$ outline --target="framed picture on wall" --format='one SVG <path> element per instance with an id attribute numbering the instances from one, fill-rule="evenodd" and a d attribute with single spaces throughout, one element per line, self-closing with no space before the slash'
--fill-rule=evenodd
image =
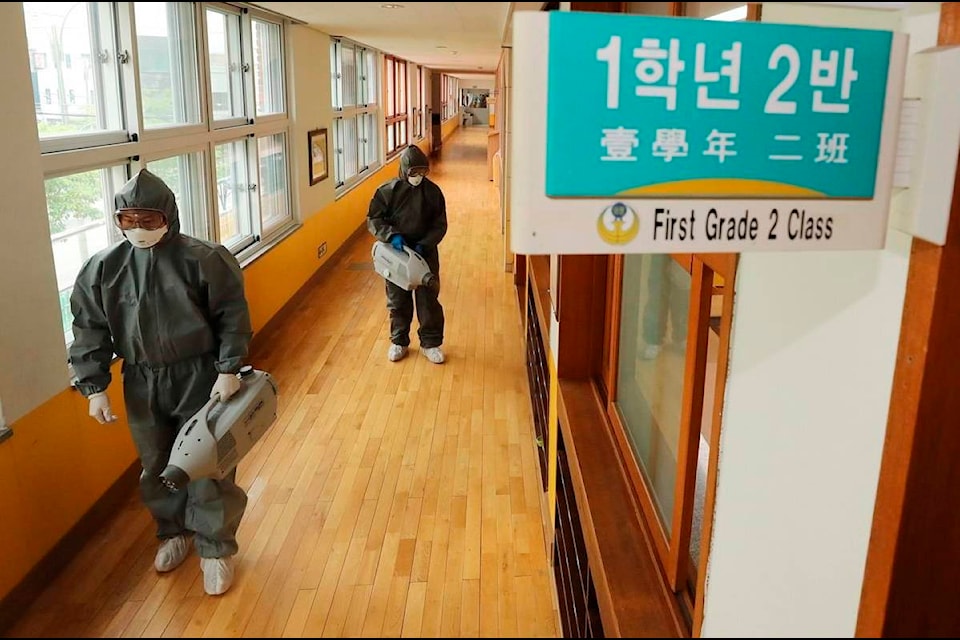
<path id="1" fill-rule="evenodd" d="M 309 163 L 310 171 L 310 186 L 315 185 L 329 176 L 327 128 L 317 129 L 308 132 Z"/>

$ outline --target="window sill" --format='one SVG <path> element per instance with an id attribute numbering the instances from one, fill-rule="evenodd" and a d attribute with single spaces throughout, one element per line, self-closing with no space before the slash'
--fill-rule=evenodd
<path id="1" fill-rule="evenodd" d="M 260 243 L 241 252 L 238 256 L 238 262 L 240 263 L 241 269 L 245 269 L 269 252 L 303 226 L 301 223 L 291 222 L 290 225 L 275 233 L 268 241 Z"/>
<path id="2" fill-rule="evenodd" d="M 609 637 L 688 637 L 679 608 L 660 571 L 657 557 L 625 478 L 602 405 L 591 381 L 560 380 L 558 399 L 559 416 L 590 567 L 593 577 L 605 633 Z"/>
<path id="3" fill-rule="evenodd" d="M 335 200 L 339 200 L 375 175 L 383 168 L 387 166 L 398 158 L 388 156 L 382 164 L 378 164 L 369 168 L 366 175 L 363 178 L 352 183 L 347 186 L 338 188 L 335 192 Z"/>

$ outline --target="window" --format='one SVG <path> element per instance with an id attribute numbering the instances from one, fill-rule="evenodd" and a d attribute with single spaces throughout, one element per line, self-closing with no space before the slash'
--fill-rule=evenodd
<path id="1" fill-rule="evenodd" d="M 448 90 L 449 77 L 445 74 L 441 74 L 441 87 L 440 98 L 441 116 L 443 120 L 447 120 L 448 106 L 448 99 L 447 97 L 449 89 Z"/>
<path id="2" fill-rule="evenodd" d="M 117 35 L 118 3 L 94 2 L 54 3 L 23 2 L 29 49 L 34 50 L 32 78 L 36 92 L 41 89 L 45 97 L 44 104 L 38 105 L 36 116 L 42 151 L 55 151 L 128 141 L 127 126 L 121 98 L 120 67 L 122 63 Z M 68 97 L 70 89 L 83 98 L 71 104 Z M 66 65 L 67 58 L 78 59 L 81 63 Z"/>
<path id="3" fill-rule="evenodd" d="M 441 78 L 441 97 L 442 119 L 446 120 L 455 116 L 459 112 L 460 79 L 443 74 Z"/>
<path id="4" fill-rule="evenodd" d="M 259 185 L 258 193 L 262 218 L 262 225 L 266 232 L 291 217 L 290 204 L 289 184 L 286 177 L 289 173 L 287 158 L 287 142 L 285 132 L 257 139 L 257 150 Z"/>
<path id="5" fill-rule="evenodd" d="M 281 29 L 279 24 L 253 20 L 253 50 L 254 82 L 256 101 L 256 116 L 262 116 L 283 113 L 285 108 L 283 73 L 283 59 Z"/>
<path id="6" fill-rule="evenodd" d="M 424 137 L 425 125 L 425 121 L 424 117 L 426 102 L 425 97 L 424 74 L 424 68 L 418 65 L 414 65 L 414 73 L 412 74 L 411 99 L 411 109 L 413 133 L 413 138 L 418 141 Z"/>
<path id="7" fill-rule="evenodd" d="M 127 179 L 126 166 L 116 165 L 112 167 L 70 174 L 45 180 L 48 219 L 50 228 L 60 304 L 61 318 L 66 344 L 72 341 L 72 313 L 70 307 L 70 297 L 76 277 L 85 260 L 121 237 L 113 223 L 114 195 Z"/>
<path id="8" fill-rule="evenodd" d="M 623 291 L 621 314 L 617 407 L 620 411 L 630 446 L 651 491 L 651 495 L 666 530 L 669 535 L 674 511 L 674 483 L 676 472 L 684 382 L 691 275 L 668 255 L 648 255 L 629 255 L 624 258 Z"/>
<path id="9" fill-rule="evenodd" d="M 222 3 L 158 2 L 77 2 L 73 3 L 23 3 L 29 58 L 47 197 L 47 205 L 66 342 L 71 341 L 69 295 L 81 264 L 97 251 L 122 238 L 112 223 L 114 193 L 142 166 L 163 178 L 177 197 L 182 232 L 227 246 L 241 261 L 265 249 L 295 225 L 290 170 L 290 133 L 284 52 L 285 23 L 269 12 Z M 371 162 L 370 144 L 355 148 L 363 162 Z M 365 69 L 373 68 L 366 56 L 359 61 Z M 369 136 L 369 121 L 361 121 L 362 131 Z"/>
<path id="10" fill-rule="evenodd" d="M 333 156 L 332 160 L 336 188 L 341 193 L 366 177 L 380 164 L 379 148 L 380 136 L 376 124 L 379 118 L 377 72 L 378 53 L 346 39 L 334 38 L 331 42 L 331 74 L 333 107 L 336 113 L 333 124 Z"/>
<path id="11" fill-rule="evenodd" d="M 736 256 L 688 255 L 628 255 L 616 259 L 613 280 L 620 283 L 618 296 L 610 298 L 619 311 L 607 316 L 620 319 L 613 323 L 609 359 L 606 363 L 608 410 L 616 440 L 668 582 L 688 616 L 692 615 L 701 576 L 702 536 L 709 515 L 705 510 L 711 443 L 716 443 L 727 347 L 732 319 L 732 291 L 723 284 L 734 280 Z"/>
<path id="12" fill-rule="evenodd" d="M 195 124 L 200 122 L 199 88 L 195 31 L 194 12 L 189 3 L 158 3 L 136 2 L 134 6 L 137 30 L 138 63 L 144 127 L 148 129 L 176 125 Z"/>
<path id="13" fill-rule="evenodd" d="M 248 172 L 246 141 L 240 140 L 217 145 L 215 150 L 218 205 L 218 226 L 221 243 L 229 247 L 236 246 L 247 241 L 253 233 L 250 223 L 250 200 L 247 194 L 251 187 L 247 180 Z"/>
<path id="14" fill-rule="evenodd" d="M 408 101 L 407 62 L 391 56 L 385 56 L 385 70 L 384 81 L 386 134 L 385 139 L 385 150 L 387 158 L 392 157 L 408 144 L 407 130 L 408 124 Z"/>
<path id="15" fill-rule="evenodd" d="M 146 164 L 147 169 L 165 181 L 176 196 L 181 232 L 201 238 L 211 237 L 206 212 L 206 204 L 204 177 L 205 153 L 195 152 L 149 161 Z"/>
<path id="16" fill-rule="evenodd" d="M 428 97 L 430 93 L 428 84 L 431 77 L 428 71 L 421 67 L 419 71 L 421 78 L 421 103 L 422 107 L 421 112 L 421 136 L 425 136 L 429 124 L 428 113 L 430 110 L 430 101 Z"/>
<path id="17" fill-rule="evenodd" d="M 245 115 L 243 74 L 245 70 L 240 48 L 241 19 L 239 11 L 207 8 L 206 14 L 208 53 L 214 122 L 222 123 L 226 126 L 237 124 Z"/>

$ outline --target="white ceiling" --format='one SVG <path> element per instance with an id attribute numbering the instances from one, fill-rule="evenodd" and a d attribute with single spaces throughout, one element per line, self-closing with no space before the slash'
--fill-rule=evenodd
<path id="1" fill-rule="evenodd" d="M 388 3 L 372 2 L 256 2 L 257 6 L 301 21 L 327 34 L 342 36 L 407 60 L 433 68 L 451 71 L 451 75 L 464 78 L 496 72 L 508 19 L 514 4 L 539 6 L 543 3 L 477 2 L 408 2 L 401 0 L 391 3 L 402 8 L 384 8 Z"/>
<path id="2" fill-rule="evenodd" d="M 463 79 L 479 79 L 495 72 L 499 62 L 502 44 L 510 45 L 512 34 L 512 13 L 519 11 L 538 11 L 544 2 L 399 2 L 257 2 L 252 4 L 295 19 L 329 35 L 342 36 L 407 60 L 436 69 L 441 69 Z M 798 4 L 817 4 L 893 10 L 902 9 L 906 3 L 888 2 L 810 2 Z M 399 8 L 384 8 L 393 4 Z"/>

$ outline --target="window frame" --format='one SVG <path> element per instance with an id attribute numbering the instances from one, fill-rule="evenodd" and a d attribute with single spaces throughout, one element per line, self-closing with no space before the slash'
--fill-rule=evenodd
<path id="1" fill-rule="evenodd" d="M 103 70 L 97 65 L 91 65 L 97 88 L 94 98 L 103 108 L 108 101 L 119 101 L 111 106 L 120 121 L 118 129 L 106 128 L 90 133 L 40 137 L 41 153 L 65 152 L 123 143 L 132 139 L 133 135 L 131 115 L 125 105 L 129 103 L 128 94 L 131 88 L 130 83 L 119 81 L 110 90 L 116 89 L 116 95 L 105 96 Z M 87 22 L 91 25 L 98 21 L 98 29 L 93 33 L 89 33 L 88 37 L 96 39 L 96 47 L 99 51 L 107 37 L 111 39 L 107 55 L 116 69 L 116 73 L 121 79 L 128 75 L 123 72 L 122 65 L 128 63 L 121 56 L 123 51 L 129 52 L 131 46 L 129 39 L 125 38 L 122 26 L 129 23 L 129 15 L 132 11 L 132 3 L 83 2 L 87 7 Z M 47 54 L 52 52 L 32 50 L 28 41 L 28 52 L 32 52 L 30 63 L 32 68 L 36 54 L 43 54 L 45 68 L 53 64 Z M 96 18 L 90 11 L 89 4 L 109 5 L 109 16 L 100 15 L 100 9 L 107 8 L 99 5 Z M 110 24 L 103 24 L 108 18 Z"/>
<path id="2" fill-rule="evenodd" d="M 383 106 L 380 98 L 382 85 L 380 76 L 384 69 L 380 60 L 381 52 L 349 39 L 341 37 L 330 37 L 331 71 L 331 99 L 334 112 L 331 127 L 331 160 L 335 189 L 335 197 L 339 198 L 376 172 L 383 164 L 382 140 L 385 129 L 383 122 Z M 353 57 L 353 78 L 345 77 L 344 48 L 351 50 Z M 352 80 L 356 83 L 351 101 L 358 104 L 344 105 L 351 97 L 343 84 Z M 347 159 L 352 145 L 356 166 L 354 173 L 349 173 Z M 344 136 L 353 137 L 353 141 L 346 141 Z M 348 133 L 352 122 L 352 133 Z"/>
<path id="3" fill-rule="evenodd" d="M 411 139 L 415 141 L 419 141 L 423 139 L 424 135 L 423 116 L 424 105 L 423 98 L 423 65 L 411 64 L 410 82 L 408 94 L 411 100 L 410 117 L 411 123 L 410 128 Z"/>
<path id="4" fill-rule="evenodd" d="M 252 46 L 248 38 L 243 37 L 245 33 L 249 34 L 250 21 L 249 16 L 251 10 L 222 3 L 198 3 L 202 10 L 201 28 L 198 34 L 202 39 L 201 58 L 204 65 L 204 77 L 206 81 L 207 109 L 207 120 L 210 130 L 219 130 L 255 124 L 250 112 L 255 112 L 252 81 L 250 70 L 252 66 Z M 239 97 L 243 111 L 242 115 L 234 115 L 219 120 L 214 117 L 214 110 L 212 69 L 210 63 L 208 17 L 208 12 L 213 12 L 236 17 L 238 24 L 238 41 L 236 45 L 240 59 L 241 80 L 239 86 L 241 93 Z M 231 101 L 237 98 L 233 94 L 233 81 L 230 79 Z M 228 30 L 227 36 L 228 42 L 231 34 Z M 228 65 L 233 61 L 228 58 Z"/>
<path id="5" fill-rule="evenodd" d="M 203 3 L 192 3 L 192 24 L 197 41 L 193 43 L 193 63 L 197 81 L 198 101 L 197 107 L 199 123 L 176 124 L 164 127 L 147 127 L 144 120 L 141 75 L 139 69 L 139 45 L 135 31 L 132 43 L 137 66 L 135 76 L 135 92 L 137 105 L 135 114 L 136 122 L 141 123 L 136 136 L 147 142 L 159 140 L 206 134 L 209 129 L 210 116 L 208 110 L 210 103 L 207 76 L 208 72 L 205 63 L 206 33 L 200 38 L 200 32 L 203 28 Z M 131 14 L 135 15 L 135 9 L 131 6 Z"/>
<path id="6" fill-rule="evenodd" d="M 384 99 L 384 150 L 388 161 L 403 151 L 410 143 L 409 118 L 409 98 L 410 92 L 409 83 L 409 62 L 392 55 L 384 55 L 383 91 Z"/>
<path id="7" fill-rule="evenodd" d="M 421 112 L 421 118 L 422 122 L 421 129 L 421 138 L 425 138 L 428 134 L 429 128 L 431 124 L 429 116 L 431 112 L 431 103 L 430 92 L 428 86 L 432 80 L 432 76 L 427 68 L 420 66 L 421 84 L 421 88 L 420 86 L 422 107 Z"/>
<path id="8" fill-rule="evenodd" d="M 441 107 L 442 121 L 446 121 L 457 116 L 460 110 L 460 79 L 446 74 L 441 74 Z"/>
<path id="9" fill-rule="evenodd" d="M 666 531 L 650 487 L 630 443 L 624 418 L 617 405 L 621 311 L 623 285 L 624 255 L 612 256 L 609 264 L 605 315 L 609 323 L 604 336 L 601 374 L 595 384 L 605 401 L 607 423 L 628 485 L 638 504 L 645 526 L 651 535 L 656 557 L 669 587 L 688 617 L 688 625 L 692 625 L 701 604 L 708 553 L 723 403 L 733 312 L 733 290 L 738 256 L 734 254 L 677 254 L 670 257 L 691 274 L 685 353 L 684 379 L 678 440 L 677 468 L 674 480 L 674 507 L 671 519 L 671 535 Z M 705 501 L 701 525 L 702 543 L 697 567 L 690 562 L 689 547 L 692 532 L 699 434 L 704 419 L 711 419 Z M 710 304 L 714 295 L 722 295 L 722 308 L 718 333 L 718 358 L 711 416 L 703 416 L 709 331 L 715 331 L 710 325 Z M 719 291 L 713 285 L 715 273 L 726 283 Z"/>
<path id="10" fill-rule="evenodd" d="M 127 179 L 150 162 L 198 152 L 203 211 L 180 210 L 185 225 L 188 217 L 197 238 L 220 243 L 220 235 L 216 195 L 212 185 L 216 184 L 215 148 L 229 142 L 243 142 L 248 165 L 245 178 L 248 184 L 257 186 L 250 196 L 248 223 L 251 229 L 242 243 L 232 243 L 229 247 L 242 266 L 270 249 L 281 239 L 300 226 L 293 133 L 293 120 L 291 116 L 292 74 L 289 50 L 289 19 L 251 7 L 218 2 L 176 3 L 177 11 L 192 11 L 196 83 L 188 89 L 197 93 L 199 123 L 145 128 L 134 2 L 99 3 L 110 8 L 118 50 L 127 53 L 123 60 L 118 60 L 116 90 L 120 98 L 125 131 L 52 137 L 41 141 L 41 164 L 44 180 L 90 171 L 122 167 Z M 250 73 L 244 73 L 243 118 L 233 118 L 229 121 L 214 121 L 207 39 L 208 35 L 206 18 L 208 9 L 239 16 L 241 51 L 250 65 Z M 253 21 L 276 24 L 279 35 L 279 64 L 276 68 L 282 82 L 283 112 L 253 118 L 257 108 L 253 74 L 258 64 L 252 57 Z M 258 189 L 263 183 L 258 151 L 258 140 L 283 133 L 285 197 L 281 216 L 265 219 L 267 209 Z M 27 46 L 31 67 L 35 56 L 50 55 L 49 51 L 31 47 Z M 112 228 L 108 240 L 119 241 L 123 237 Z M 104 194 L 104 207 L 112 206 L 112 194 Z M 43 87 L 39 84 L 38 89 L 42 101 Z"/>

